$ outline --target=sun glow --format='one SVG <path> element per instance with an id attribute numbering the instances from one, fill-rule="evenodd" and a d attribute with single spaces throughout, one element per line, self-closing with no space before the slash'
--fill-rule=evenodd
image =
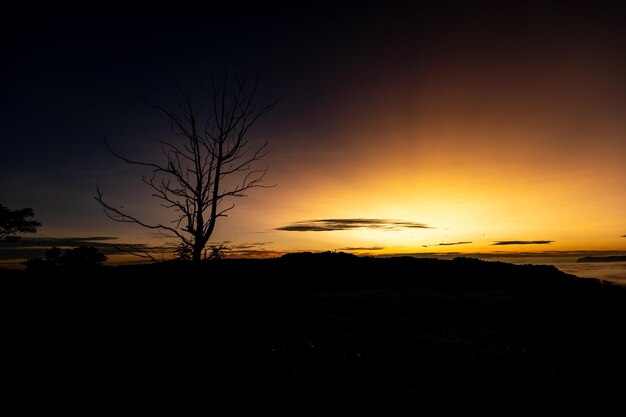
<path id="1" fill-rule="evenodd" d="M 442 152 L 443 143 L 464 143 L 459 138 L 413 139 L 391 137 L 382 141 L 390 147 L 363 146 L 347 160 L 343 151 L 320 152 L 292 166 L 279 162 L 276 177 L 282 179 L 273 195 L 267 196 L 268 212 L 256 210 L 256 218 L 270 230 L 273 244 L 285 249 L 311 249 L 372 248 L 371 253 L 458 252 L 478 252 L 568 250 L 624 250 L 619 224 L 625 230 L 623 215 L 626 211 L 625 194 L 614 190 L 625 190 L 625 171 L 615 154 L 593 152 L 594 164 L 581 153 L 575 157 L 553 146 L 539 146 L 543 137 L 529 137 L 524 142 L 515 137 L 502 141 L 506 144 L 484 148 L 461 147 L 461 152 Z M 334 231 L 274 231 L 288 223 L 314 219 L 350 219 L 354 218 L 385 219 L 422 223 L 428 228 L 396 228 L 390 229 L 362 228 Z M 399 142 L 420 144 L 400 154 L 391 150 Z M 550 242 L 531 244 L 493 245 L 499 241 Z M 314 173 L 316 181 L 308 181 L 306 173 Z"/>

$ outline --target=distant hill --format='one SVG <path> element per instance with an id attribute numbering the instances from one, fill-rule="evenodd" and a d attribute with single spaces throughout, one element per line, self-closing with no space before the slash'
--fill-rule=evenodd
<path id="1" fill-rule="evenodd" d="M 596 262 L 594 263 L 603 262 L 626 262 L 626 256 L 605 256 L 595 257 L 592 256 L 588 257 L 579 258 L 576 262 Z"/>
<path id="2" fill-rule="evenodd" d="M 253 291 L 273 289 L 336 290 L 411 288 L 521 289 L 546 290 L 574 290 L 602 285 L 598 280 L 577 277 L 563 272 L 551 265 L 522 265 L 460 257 L 450 260 L 404 256 L 385 258 L 363 257 L 341 252 L 326 252 L 320 253 L 302 252 L 287 254 L 279 258 L 265 259 L 225 259 L 215 262 L 207 262 L 198 266 L 177 262 L 148 265 L 132 265 L 116 267 L 104 273 L 109 276 L 126 277 L 150 276 L 154 279 L 169 279 L 185 277 L 206 277 L 211 286 Z"/>
<path id="3" fill-rule="evenodd" d="M 198 265 L 177 261 L 160 263 L 117 266 L 105 266 L 97 271 L 60 270 L 67 279 L 78 278 L 82 281 L 86 278 L 129 279 L 128 283 L 137 283 L 138 277 L 147 277 L 153 283 L 205 278 L 208 285 L 225 288 L 236 288 L 242 291 L 251 290 L 286 289 L 325 290 L 415 288 L 498 289 L 571 290 L 594 287 L 605 284 L 598 280 L 577 277 L 563 272 L 551 265 L 522 265 L 460 257 L 450 260 L 404 256 L 386 258 L 362 257 L 342 252 L 325 252 L 321 253 L 302 252 L 286 254 L 279 258 L 263 259 L 225 259 L 218 261 L 208 261 Z M 28 276 L 36 277 L 50 275 L 45 271 L 14 271 L 4 270 L 3 275 Z M 616 261 L 625 257 L 611 257 Z"/>

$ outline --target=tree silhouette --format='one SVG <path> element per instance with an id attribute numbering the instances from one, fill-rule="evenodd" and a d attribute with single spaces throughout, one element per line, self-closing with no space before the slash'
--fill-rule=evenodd
<path id="1" fill-rule="evenodd" d="M 107 260 L 107 256 L 101 253 L 97 248 L 90 246 L 80 246 L 66 251 L 60 259 L 62 265 L 66 267 L 79 268 L 87 268 L 99 266 L 105 261 Z"/>
<path id="2" fill-rule="evenodd" d="M 97 248 L 90 246 L 81 246 L 73 249 L 68 249 L 62 254 L 61 249 L 57 247 L 53 247 L 46 251 L 44 260 L 40 258 L 28 259 L 24 263 L 29 271 L 50 271 L 59 268 L 66 268 L 76 270 L 98 268 L 107 260 L 107 256 L 101 253 Z"/>
<path id="3" fill-rule="evenodd" d="M 244 75 L 231 78 L 226 71 L 222 84 L 218 86 L 213 80 L 210 89 L 198 82 L 208 99 L 209 111 L 202 113 L 193 105 L 191 99 L 180 86 L 176 84 L 181 100 L 176 107 L 147 103 L 167 116 L 171 124 L 171 130 L 176 139 L 159 141 L 164 159 L 158 162 L 135 160 L 116 152 L 105 142 L 106 149 L 123 162 L 148 168 L 152 171 L 150 176 L 141 175 L 142 182 L 150 188 L 153 196 L 165 207 L 173 210 L 173 218 L 169 224 L 150 224 L 127 212 L 104 201 L 102 192 L 98 189 L 96 199 L 102 206 L 108 217 L 118 222 L 133 223 L 158 231 L 164 236 L 177 238 L 182 246 L 192 248 L 191 259 L 196 262 L 201 260 L 203 251 L 213 232 L 218 218 L 226 216 L 228 211 L 234 208 L 234 204 L 223 205 L 227 199 L 246 196 L 248 190 L 259 187 L 267 188 L 261 183 L 268 169 L 254 169 L 252 165 L 266 156 L 267 140 L 256 148 L 252 148 L 248 140 L 249 129 L 276 105 L 280 99 L 259 107 L 255 103 L 259 76 L 255 74 L 251 81 Z"/>
<path id="4" fill-rule="evenodd" d="M 51 248 L 45 252 L 45 261 L 51 266 L 56 267 L 61 266 L 63 261 L 61 249 L 57 247 L 53 247 Z"/>
<path id="5" fill-rule="evenodd" d="M 17 233 L 36 233 L 36 228 L 42 226 L 40 222 L 33 220 L 26 220 L 35 216 L 32 208 L 26 208 L 14 210 L 11 210 L 0 204 L 0 240 L 17 240 L 20 238 L 14 234 Z"/>

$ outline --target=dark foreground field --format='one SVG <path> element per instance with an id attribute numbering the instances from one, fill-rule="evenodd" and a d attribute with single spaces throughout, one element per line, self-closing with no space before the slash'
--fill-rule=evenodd
<path id="1" fill-rule="evenodd" d="M 336 254 L 300 255 L 269 261 L 223 261 L 205 265 L 199 270 L 176 264 L 103 269 L 99 271 L 66 271 L 63 278 L 14 272 L 2 277 L 4 406 L 10 415 L 117 416 L 248 416 L 252 415 L 327 416 L 492 415 L 502 416 L 556 414 L 622 415 L 626 408 L 623 398 L 626 344 L 622 339 L 626 328 L 626 291 L 596 281 L 575 279 L 550 267 L 525 267 L 471 260 L 363 259 Z"/>

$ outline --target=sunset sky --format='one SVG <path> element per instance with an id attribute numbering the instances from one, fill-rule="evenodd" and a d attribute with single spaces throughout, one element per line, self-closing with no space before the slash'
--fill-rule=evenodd
<path id="1" fill-rule="evenodd" d="M 44 226 L 32 237 L 62 241 L 138 243 L 157 246 L 169 244 L 151 231 L 110 221 L 94 199 L 98 185 L 108 199 L 149 220 L 168 219 L 139 181 L 142 170 L 124 165 L 105 151 L 103 137 L 122 153 L 147 159 L 159 157 L 153 138 L 171 139 L 168 121 L 142 101 L 142 97 L 165 104 L 177 102 L 171 76 L 180 81 L 200 105 L 202 96 L 193 78 L 208 78 L 227 64 L 232 71 L 261 72 L 259 103 L 284 95 L 282 102 L 250 132 L 251 142 L 269 141 L 270 154 L 260 165 L 269 167 L 265 182 L 276 187 L 251 192 L 219 225 L 211 241 L 228 241 L 234 252 L 246 255 L 301 250 L 342 250 L 368 254 L 566 251 L 626 251 L 626 30 L 624 9 L 595 2 L 571 2 L 543 7 L 520 1 L 517 6 L 446 2 L 404 9 L 382 2 L 343 7 L 301 6 L 299 10 L 262 8 L 201 10 L 189 14 L 167 10 L 77 10 L 26 8 L 10 11 L 2 16 L 0 82 L 2 161 L 0 168 L 0 203 L 13 209 L 31 206 Z"/>

